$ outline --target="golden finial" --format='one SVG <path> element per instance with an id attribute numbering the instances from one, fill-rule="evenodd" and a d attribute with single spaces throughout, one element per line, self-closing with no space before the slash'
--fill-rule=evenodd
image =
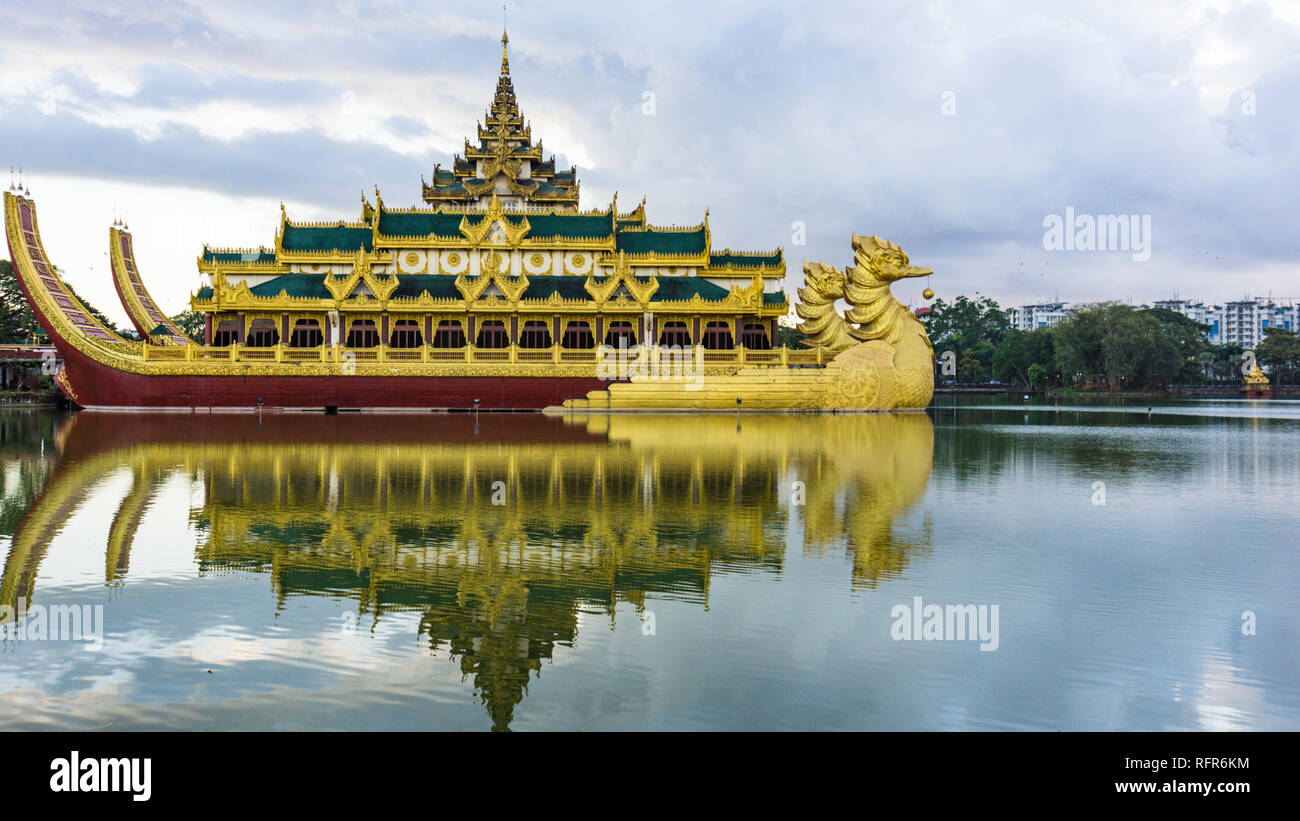
<path id="1" fill-rule="evenodd" d="M 503 47 L 501 73 L 509 75 L 508 58 L 508 35 L 505 29 L 505 6 L 503 3 L 503 32 L 501 42 Z"/>

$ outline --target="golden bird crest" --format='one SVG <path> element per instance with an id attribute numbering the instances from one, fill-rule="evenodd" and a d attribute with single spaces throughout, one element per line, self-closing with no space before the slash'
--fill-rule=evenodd
<path id="1" fill-rule="evenodd" d="M 901 247 L 876 235 L 864 236 L 853 233 L 854 264 L 852 268 L 841 271 L 821 263 L 804 262 L 805 284 L 800 290 L 796 313 L 803 321 L 798 327 L 809 346 L 843 350 L 858 342 L 880 339 L 896 344 L 907 330 L 917 330 L 924 337 L 924 329 L 914 315 L 891 294 L 889 285 L 902 278 L 925 276 L 934 273 L 931 269 L 914 266 Z M 835 307 L 835 303 L 843 298 L 850 307 L 842 317 Z"/>

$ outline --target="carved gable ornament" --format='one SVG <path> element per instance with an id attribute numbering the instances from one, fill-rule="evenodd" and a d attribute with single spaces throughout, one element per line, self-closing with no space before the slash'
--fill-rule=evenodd
<path id="1" fill-rule="evenodd" d="M 471 224 L 469 214 L 462 218 L 459 229 L 473 247 L 478 247 L 487 244 L 508 246 L 512 248 L 517 247 L 531 229 L 526 216 L 520 215 L 519 225 L 512 224 L 505 216 L 504 207 L 494 192 L 486 213 L 477 224 Z"/>
<path id="2" fill-rule="evenodd" d="M 624 251 L 620 251 L 615 261 L 613 273 L 603 279 L 597 279 L 594 271 L 586 278 L 585 289 L 598 304 L 619 300 L 620 295 L 624 301 L 630 296 L 632 300 L 642 305 L 647 304 L 654 293 L 658 290 L 659 284 L 655 276 L 642 283 L 633 275 Z"/>

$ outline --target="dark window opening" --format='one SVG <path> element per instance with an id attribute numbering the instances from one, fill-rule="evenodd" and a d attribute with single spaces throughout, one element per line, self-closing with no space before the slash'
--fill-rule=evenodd
<path id="1" fill-rule="evenodd" d="M 379 346 L 380 339 L 378 331 L 373 320 L 356 320 L 351 325 L 346 342 L 347 347 L 356 348 L 369 348 Z"/>
<path id="2" fill-rule="evenodd" d="M 488 320 L 481 323 L 476 340 L 476 347 L 490 349 L 500 349 L 509 347 L 509 338 L 503 321 L 496 320 Z"/>
<path id="3" fill-rule="evenodd" d="M 659 340 L 659 345 L 666 347 L 675 347 L 686 348 L 692 346 L 690 331 L 685 322 L 677 321 L 672 321 L 664 324 Z"/>
<path id="4" fill-rule="evenodd" d="M 766 328 L 763 324 L 753 323 L 746 323 L 743 327 L 741 337 L 741 343 L 745 348 L 753 350 L 771 350 L 771 345 Z"/>
<path id="5" fill-rule="evenodd" d="M 460 321 L 442 320 L 435 331 L 432 344 L 436 348 L 463 348 L 466 344 L 466 337 Z"/>
<path id="6" fill-rule="evenodd" d="M 543 321 L 526 321 L 520 335 L 520 348 L 548 348 L 552 346 L 552 341 L 549 324 Z"/>
<path id="7" fill-rule="evenodd" d="M 595 341 L 588 322 L 574 321 L 567 324 L 562 341 L 562 347 L 569 349 L 591 349 L 595 347 Z"/>
<path id="8" fill-rule="evenodd" d="M 615 321 L 610 323 L 605 337 L 604 344 L 614 348 L 625 347 L 630 348 L 636 345 L 636 334 L 632 323 L 625 321 Z"/>
<path id="9" fill-rule="evenodd" d="M 734 341 L 727 322 L 708 322 L 703 334 L 702 346 L 707 350 L 734 350 Z"/>
<path id="10" fill-rule="evenodd" d="M 246 343 L 247 347 L 272 347 L 279 343 L 279 333 L 274 320 L 263 318 L 253 320 L 247 334 Z"/>
<path id="11" fill-rule="evenodd" d="M 401 320 L 396 322 L 390 336 L 390 347 L 395 348 L 402 348 L 407 349 L 420 347 L 423 343 L 423 338 L 417 322 L 413 320 Z"/>
<path id="12" fill-rule="evenodd" d="M 239 338 L 239 324 L 237 320 L 226 320 L 221 321 L 214 335 L 213 345 L 219 347 L 224 347 L 237 343 Z"/>
<path id="13" fill-rule="evenodd" d="M 290 347 L 305 348 L 317 347 L 323 344 L 323 335 L 319 323 L 315 320 L 300 319 L 296 321 L 289 342 Z"/>

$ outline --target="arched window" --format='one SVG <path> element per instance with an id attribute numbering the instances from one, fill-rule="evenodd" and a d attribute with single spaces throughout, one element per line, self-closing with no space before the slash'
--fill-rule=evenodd
<path id="1" fill-rule="evenodd" d="M 552 344 L 549 323 L 544 321 L 525 321 L 520 336 L 520 348 L 549 348 Z"/>
<path id="2" fill-rule="evenodd" d="M 466 344 L 466 337 L 461 322 L 454 320 L 441 320 L 434 333 L 433 342 L 433 348 L 463 348 Z"/>
<path id="3" fill-rule="evenodd" d="M 423 343 L 423 338 L 417 322 L 413 320 L 399 320 L 394 325 L 391 332 L 389 345 L 393 348 L 419 348 Z"/>
<path id="4" fill-rule="evenodd" d="M 567 349 L 591 349 L 595 347 L 595 340 L 588 323 L 583 321 L 572 321 L 567 323 L 561 345 Z"/>
<path id="5" fill-rule="evenodd" d="M 504 322 L 499 320 L 487 320 L 480 324 L 476 340 L 476 347 L 490 349 L 500 349 L 509 347 L 509 339 Z"/>
<path id="6" fill-rule="evenodd" d="M 741 335 L 741 343 L 746 349 L 755 350 L 770 350 L 771 346 L 766 327 L 760 323 L 744 323 Z"/>
<path id="7" fill-rule="evenodd" d="M 370 348 L 379 345 L 380 337 L 373 320 L 354 320 L 351 325 L 346 342 L 347 347 L 358 348 Z"/>
<path id="8" fill-rule="evenodd" d="M 659 339 L 659 345 L 665 347 L 673 347 L 686 348 L 692 346 L 691 335 L 686 323 L 681 321 L 671 321 L 664 324 Z"/>
<path id="9" fill-rule="evenodd" d="M 614 321 L 609 323 L 604 342 L 605 345 L 615 348 L 624 347 L 631 348 L 637 344 L 635 329 L 630 321 Z"/>
<path id="10" fill-rule="evenodd" d="M 317 320 L 305 319 L 298 319 L 295 324 L 290 337 L 289 346 L 297 348 L 319 347 L 323 342 L 323 335 Z"/>
<path id="11" fill-rule="evenodd" d="M 223 347 L 238 343 L 239 336 L 239 322 L 236 320 L 223 320 L 219 324 L 214 334 L 213 343 L 214 346 Z"/>
<path id="12" fill-rule="evenodd" d="M 707 350 L 729 350 L 734 349 L 734 341 L 727 322 L 718 321 L 708 322 L 703 334 L 702 345 Z"/>
<path id="13" fill-rule="evenodd" d="M 266 318 L 261 318 L 251 321 L 245 343 L 248 347 L 273 347 L 279 342 L 279 333 L 274 320 Z"/>

